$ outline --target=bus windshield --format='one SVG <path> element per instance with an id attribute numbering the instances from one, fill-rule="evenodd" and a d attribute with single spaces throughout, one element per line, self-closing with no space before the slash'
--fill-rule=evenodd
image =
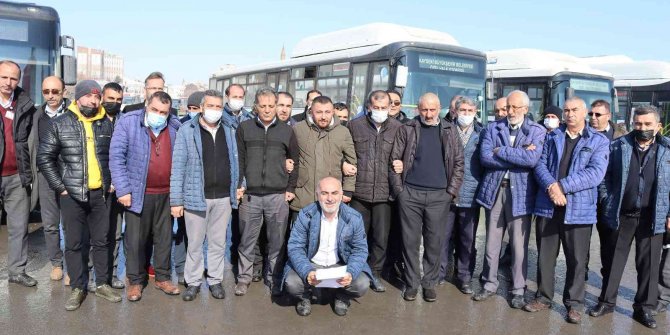
<path id="1" fill-rule="evenodd" d="M 16 62 L 21 66 L 22 72 L 20 80 L 20 85 L 38 105 L 44 101 L 40 89 L 42 80 L 54 72 L 55 68 L 56 53 L 59 49 L 58 45 L 59 31 L 57 22 L 52 20 L 24 19 L 11 18 L 0 15 L 0 42 L 2 46 L 0 50 L 0 59 L 10 59 Z"/>
<path id="2" fill-rule="evenodd" d="M 409 70 L 407 85 L 404 91 L 402 104 L 404 113 L 409 117 L 415 117 L 418 100 L 421 95 L 430 92 L 437 94 L 440 100 L 441 106 L 440 117 L 444 117 L 448 111 L 450 102 L 453 96 L 460 95 L 470 97 L 476 102 L 483 101 L 485 82 L 485 61 L 481 59 L 466 58 L 442 52 L 436 52 L 428 50 L 412 50 L 407 52 L 407 63 Z M 482 105 L 479 110 L 483 110 Z"/>
<path id="3" fill-rule="evenodd" d="M 581 78 L 572 76 L 566 80 L 562 80 L 562 83 L 556 88 L 556 92 L 561 95 L 565 92 L 565 88 L 569 87 L 574 90 L 574 95 L 584 100 L 589 110 L 592 102 L 600 99 L 609 102 L 612 115 L 612 121 L 616 123 L 625 121 L 625 117 L 620 117 L 621 111 L 617 112 L 618 108 L 613 105 L 612 92 L 612 81 L 607 79 Z M 562 103 L 559 107 L 563 107 Z M 559 99 L 563 101 L 565 99 Z"/>

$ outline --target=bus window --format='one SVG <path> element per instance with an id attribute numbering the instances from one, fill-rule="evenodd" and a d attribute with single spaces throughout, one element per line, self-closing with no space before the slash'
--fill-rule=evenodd
<path id="1" fill-rule="evenodd" d="M 334 102 L 346 102 L 348 85 L 348 78 L 344 77 L 337 78 L 321 79 L 317 80 L 317 88 L 324 96 L 328 96 Z"/>
<path id="2" fill-rule="evenodd" d="M 235 84 L 239 84 L 243 85 L 246 84 L 246 75 L 239 75 L 241 76 L 236 76 L 231 79 L 232 83 Z"/>
<path id="3" fill-rule="evenodd" d="M 291 72 L 291 79 L 303 79 L 304 77 L 304 68 L 293 68 Z"/>
<path id="4" fill-rule="evenodd" d="M 378 62 L 372 64 L 372 84 L 371 91 L 380 90 L 388 90 L 389 71 L 389 67 L 388 62 Z"/>
<path id="5" fill-rule="evenodd" d="M 500 97 L 507 97 L 508 94 L 515 90 L 519 90 L 521 89 L 520 85 L 504 85 L 503 88 L 502 96 Z"/>
<path id="6" fill-rule="evenodd" d="M 222 80 L 218 80 L 216 84 L 216 90 L 222 93 L 223 93 L 224 89 L 225 89 L 224 85 L 224 81 Z"/>
<path id="7" fill-rule="evenodd" d="M 267 85 L 276 91 L 277 87 L 277 74 L 275 73 L 271 74 L 268 74 L 267 77 Z"/>
<path id="8" fill-rule="evenodd" d="M 312 78 L 316 78 L 317 71 L 317 67 L 316 66 L 312 66 L 310 67 L 306 67 L 305 69 L 305 73 L 304 78 L 307 79 Z"/>
<path id="9" fill-rule="evenodd" d="M 245 91 L 245 106 L 253 107 L 256 92 L 264 86 L 264 84 L 257 84 L 253 85 L 247 85 Z"/>
<path id="10" fill-rule="evenodd" d="M 314 88 L 314 80 L 299 80 L 297 81 L 292 81 L 289 87 L 289 91 L 294 97 L 294 101 L 293 108 L 303 108 L 305 105 L 306 93 Z"/>
<path id="11" fill-rule="evenodd" d="M 530 101 L 529 112 L 531 118 L 535 120 L 539 120 L 543 114 L 544 99 L 543 98 L 544 86 L 540 85 L 529 85 L 528 88 L 527 93 L 529 97 Z"/>
<path id="12" fill-rule="evenodd" d="M 288 88 L 288 72 L 281 72 L 279 75 L 279 80 L 277 88 L 277 91 L 286 91 Z"/>
<path id="13" fill-rule="evenodd" d="M 248 77 L 248 83 L 251 84 L 265 84 L 266 82 L 266 74 L 264 73 L 256 73 L 254 74 L 250 74 Z"/>
<path id="14" fill-rule="evenodd" d="M 329 65 L 325 65 L 319 66 L 317 75 L 319 76 L 317 77 L 329 77 L 333 76 L 333 67 L 330 63 Z"/>
<path id="15" fill-rule="evenodd" d="M 368 68 L 368 63 L 362 63 L 360 64 L 354 64 L 353 68 L 352 85 L 350 103 L 350 112 L 356 113 L 359 111 L 358 108 L 363 105 L 365 100 Z"/>

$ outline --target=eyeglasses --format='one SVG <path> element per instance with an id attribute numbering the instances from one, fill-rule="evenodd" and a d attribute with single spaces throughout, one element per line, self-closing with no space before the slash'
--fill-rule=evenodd
<path id="1" fill-rule="evenodd" d="M 392 100 L 392 105 L 396 106 L 400 106 L 401 105 L 401 101 L 397 100 L 393 101 Z"/>
<path id="2" fill-rule="evenodd" d="M 512 110 L 516 111 L 526 107 L 528 106 L 519 106 L 507 105 L 506 108 L 507 111 Z"/>
<path id="3" fill-rule="evenodd" d="M 588 113 L 589 117 L 591 117 L 595 116 L 596 118 L 600 118 L 600 117 L 608 114 L 598 113 L 590 112 Z"/>
<path id="4" fill-rule="evenodd" d="M 164 91 L 164 87 L 145 87 L 146 90 Z"/>
<path id="5" fill-rule="evenodd" d="M 48 95 L 50 92 L 53 95 L 60 95 L 62 91 L 58 89 L 43 89 L 42 92 L 44 95 Z"/>

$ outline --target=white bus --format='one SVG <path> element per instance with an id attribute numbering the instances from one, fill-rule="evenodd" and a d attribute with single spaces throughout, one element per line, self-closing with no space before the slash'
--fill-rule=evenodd
<path id="1" fill-rule="evenodd" d="M 296 45 L 290 59 L 281 61 L 224 70 L 214 74 L 210 79 L 210 88 L 222 91 L 232 83 L 243 85 L 247 91 L 245 105 L 252 106 L 255 92 L 262 87 L 271 87 L 278 91 L 287 91 L 294 96 L 294 114 L 303 111 L 307 92 L 315 88 L 336 102 L 343 102 L 350 106 L 350 111 L 356 113 L 364 104 L 367 94 L 374 90 L 397 89 L 403 93 L 402 108 L 409 118 L 414 116 L 417 101 L 423 93 L 432 92 L 439 96 L 444 116 L 448 110 L 450 99 L 455 95 L 465 95 L 479 101 L 483 112 L 485 80 L 486 57 L 484 53 L 463 47 L 449 34 L 428 30 L 383 23 L 376 23 L 304 38 Z"/>
<path id="2" fill-rule="evenodd" d="M 592 68 L 581 59 L 570 55 L 548 51 L 533 49 L 510 49 L 487 52 L 488 61 L 487 68 L 487 94 L 489 110 L 489 118 L 493 118 L 492 111 L 495 99 L 505 96 L 513 90 L 522 90 L 528 93 L 531 101 L 529 112 L 536 120 L 540 118 L 545 108 L 551 105 L 562 107 L 565 100 L 570 97 L 575 95 L 583 98 L 588 105 L 599 98 L 612 103 L 616 94 L 613 88 L 613 78 L 610 73 Z M 624 122 L 625 117 L 616 112 L 613 120 Z"/>
<path id="3" fill-rule="evenodd" d="M 663 124 L 667 125 L 670 120 L 670 62 L 646 60 L 648 61 L 636 61 L 626 56 L 616 55 L 618 56 L 586 57 L 583 59 L 593 67 L 610 72 L 614 75 L 615 80 L 614 84 L 617 91 L 619 111 L 626 116 L 629 121 L 635 107 L 642 105 L 654 105 L 659 107 L 662 111 Z"/>

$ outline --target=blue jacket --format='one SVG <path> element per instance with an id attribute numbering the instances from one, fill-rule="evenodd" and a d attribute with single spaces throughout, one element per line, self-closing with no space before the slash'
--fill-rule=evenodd
<path id="1" fill-rule="evenodd" d="M 604 217 L 609 226 L 614 229 L 618 229 L 621 204 L 630 167 L 630 163 L 635 144 L 634 134 L 628 134 L 613 141 L 610 147 L 610 162 L 604 179 L 599 188 L 599 197 L 605 209 Z M 670 138 L 657 135 L 656 139 L 657 149 L 655 166 L 656 176 L 655 187 L 657 194 L 652 198 L 655 202 L 654 209 L 654 221 L 649 223 L 655 234 L 660 234 L 666 232 L 666 218 L 670 216 Z"/>
<path id="2" fill-rule="evenodd" d="M 481 137 L 480 144 L 480 157 L 482 166 L 484 170 L 483 178 L 477 196 L 477 202 L 488 209 L 492 208 L 499 188 L 505 174 L 509 169 L 512 197 L 513 216 L 529 215 L 533 213 L 537 187 L 532 172 L 540 158 L 546 133 L 546 129 L 529 118 L 525 118 L 513 146 L 510 143 L 510 135 L 508 122 L 505 118 L 488 124 Z M 536 147 L 533 151 L 525 149 L 532 144 Z M 498 154 L 494 154 L 494 148 L 499 148 Z"/>
<path id="3" fill-rule="evenodd" d="M 483 169 L 480 162 L 480 141 L 482 134 L 483 127 L 477 122 L 475 122 L 473 132 L 470 137 L 464 148 L 464 175 L 463 182 L 460 188 L 459 193 L 454 202 L 457 207 L 468 208 L 478 207 L 478 204 L 475 199 L 483 173 Z"/>
<path id="4" fill-rule="evenodd" d="M 180 130 L 177 134 L 177 138 L 174 146 L 171 177 L 170 182 L 170 206 L 184 206 L 184 208 L 193 211 L 204 211 L 207 209 L 204 191 L 204 172 L 202 156 L 202 147 L 201 128 L 199 124 L 200 114 L 183 124 Z M 237 164 L 237 152 L 230 151 L 231 145 L 228 141 L 232 129 L 228 127 L 223 127 L 227 142 L 230 165 L 231 175 L 230 201 L 233 208 L 237 208 L 237 201 L 235 194 L 239 175 L 232 172 Z"/>
<path id="5" fill-rule="evenodd" d="M 314 202 L 301 210 L 291 230 L 290 236 L 287 247 L 288 256 L 289 260 L 284 270 L 282 284 L 286 279 L 289 269 L 293 269 L 304 281 L 310 271 L 314 271 L 310 261 L 318 251 L 320 239 L 321 209 L 318 202 Z M 362 217 L 360 213 L 345 204 L 339 206 L 337 233 L 337 245 L 339 262 L 345 264 L 354 281 L 363 271 L 369 278 L 373 278 L 371 270 L 367 264 L 368 250 L 367 241 Z"/>
<path id="6" fill-rule="evenodd" d="M 149 153 L 151 145 L 151 141 L 145 125 L 145 109 L 129 112 L 117 120 L 114 130 L 110 147 L 110 160 L 109 165 L 112 177 L 112 183 L 116 190 L 117 198 L 131 193 L 131 205 L 129 210 L 140 215 L 142 210 L 149 164 Z M 177 131 L 181 124 L 176 116 L 170 114 L 167 121 L 171 142 L 171 146 L 173 150 Z"/>
<path id="7" fill-rule="evenodd" d="M 232 153 L 230 161 L 231 163 L 231 174 L 233 177 L 231 185 L 231 200 L 232 208 L 236 209 L 238 206 L 237 201 L 235 196 L 236 192 L 236 188 L 238 184 L 239 174 L 238 152 L 237 145 L 236 132 L 241 122 L 254 118 L 252 114 L 242 107 L 237 116 L 230 110 L 227 102 L 224 106 L 224 110 L 221 121 L 226 131 L 226 142 L 228 147 L 229 155 Z"/>
<path id="8" fill-rule="evenodd" d="M 595 224 L 597 220 L 597 188 L 603 179 L 608 166 L 609 148 L 609 141 L 607 137 L 590 127 L 585 127 L 581 137 L 575 146 L 569 166 L 568 175 L 558 181 L 559 168 L 565 145 L 565 125 L 562 125 L 548 134 L 540 161 L 535 170 L 535 176 L 538 183 L 538 190 L 534 214 L 538 216 L 552 218 L 555 206 L 548 196 L 547 189 L 553 183 L 558 182 L 566 196 L 567 202 L 565 220 L 565 224 Z"/>

